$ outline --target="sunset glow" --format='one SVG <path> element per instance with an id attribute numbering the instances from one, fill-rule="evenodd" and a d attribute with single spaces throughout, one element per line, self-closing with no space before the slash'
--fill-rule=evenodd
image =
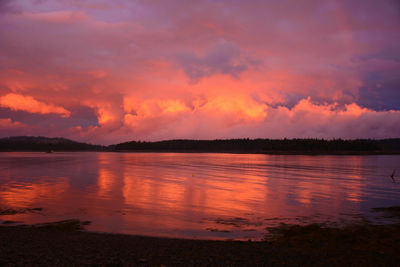
<path id="1" fill-rule="evenodd" d="M 292 0 L 276 1 L 141 1 L 49 0 L 39 1 L 21 0 L 7 1 L 0 1 L 0 136 L 23 135 L 61 136 L 81 141 L 104 144 L 110 144 L 131 140 L 243 138 L 376 138 L 400 137 L 400 49 L 400 6 L 396 0 L 374 1 L 296 1 Z M 99 187 L 107 185 L 105 177 Z"/>

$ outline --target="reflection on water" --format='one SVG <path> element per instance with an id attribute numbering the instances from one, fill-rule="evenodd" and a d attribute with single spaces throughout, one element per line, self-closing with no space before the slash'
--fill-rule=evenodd
<path id="1" fill-rule="evenodd" d="M 226 154 L 132 153 L 83 153 L 0 153 L 0 207 L 18 208 L 33 207 L 44 208 L 42 212 L 2 216 L 1 220 L 18 220 L 27 223 L 33 223 L 75 218 L 93 221 L 90 230 L 136 234 L 196 238 L 261 238 L 265 232 L 265 227 L 275 225 L 281 222 L 296 223 L 323 222 L 327 220 L 338 222 L 358 214 L 369 216 L 371 207 L 400 205 L 399 185 L 392 183 L 389 176 L 394 168 L 398 168 L 400 156 L 297 156 Z"/>

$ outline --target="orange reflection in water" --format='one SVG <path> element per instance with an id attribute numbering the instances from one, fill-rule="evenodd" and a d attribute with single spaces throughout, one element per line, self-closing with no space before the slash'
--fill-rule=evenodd
<path id="1" fill-rule="evenodd" d="M 94 221 L 88 228 L 99 231 L 162 236 L 208 238 L 234 238 L 261 235 L 271 218 L 279 218 L 285 223 L 287 218 L 320 214 L 336 216 L 342 212 L 360 210 L 360 202 L 366 201 L 368 194 L 375 194 L 372 199 L 378 197 L 385 189 L 375 187 L 383 185 L 364 170 L 371 158 L 355 156 L 288 156 L 221 154 L 135 153 L 71 153 L 59 154 L 54 155 L 28 154 L 24 157 L 13 154 L 8 168 L 0 169 L 0 205 L 8 207 L 44 207 L 44 214 L 36 214 L 42 221 L 51 221 L 74 218 Z M 231 224 L 231 219 L 248 220 L 249 225 L 239 226 Z M 26 224 L 39 219 L 32 218 L 35 214 L 26 214 L 22 219 Z M 16 160 L 20 163 L 26 161 L 27 167 L 12 167 Z M 233 231 L 228 233 L 207 231 L 207 228 Z M 244 232 L 252 228 L 260 232 Z M 0 162 L 6 162 L 3 155 Z M 367 181 L 370 187 L 366 191 Z"/>
<path id="2" fill-rule="evenodd" d="M 353 202 L 361 202 L 362 192 L 362 175 L 361 171 L 362 157 L 356 156 L 347 156 L 345 164 L 342 162 L 343 158 L 339 156 L 321 156 L 317 165 L 311 161 L 314 158 L 305 156 L 297 156 L 297 166 L 303 168 L 301 172 L 302 177 L 296 182 L 297 201 L 305 205 L 310 205 L 315 204 L 316 201 L 322 197 L 329 198 L 329 202 L 325 206 L 326 210 L 333 214 L 342 209 L 344 198 Z M 351 169 L 347 168 L 351 165 Z"/>
<path id="3" fill-rule="evenodd" d="M 112 187 L 114 183 L 117 178 L 113 172 L 112 171 L 105 168 L 101 168 L 100 166 L 99 170 L 98 181 L 97 179 L 98 188 L 99 188 L 97 192 L 100 197 L 107 197 L 110 193 L 112 191 Z"/>
<path id="4" fill-rule="evenodd" d="M 354 157 L 349 158 L 353 167 L 353 172 L 348 176 L 351 180 L 347 183 L 345 184 L 348 194 L 347 196 L 350 201 L 357 202 L 361 202 L 362 193 L 362 189 L 363 179 L 361 169 L 362 171 L 362 157 L 352 156 Z"/>
<path id="5" fill-rule="evenodd" d="M 15 208 L 22 207 L 32 206 L 38 201 L 43 199 L 47 199 L 52 201 L 56 199 L 60 198 L 60 195 L 67 191 L 69 187 L 68 179 L 60 179 L 56 183 L 41 181 L 34 183 L 30 184 L 26 184 L 20 187 L 16 187 L 6 186 L 2 189 L 0 196 L 1 201 L 7 206 Z"/>
<path id="6" fill-rule="evenodd" d="M 246 213 L 256 212 L 260 208 L 257 203 L 264 203 L 267 191 L 263 184 L 268 178 L 244 173 L 234 174 L 234 172 L 227 173 L 225 169 L 211 168 L 181 168 L 186 158 L 181 156 L 169 158 L 165 155 L 161 155 L 163 163 L 162 167 L 148 166 L 135 163 L 133 169 L 131 163 L 138 160 L 137 155 L 131 154 L 124 154 L 125 168 L 123 175 L 123 196 L 127 207 L 136 211 L 126 215 L 127 223 L 136 225 L 145 224 L 161 229 L 165 232 L 181 229 L 196 228 L 204 231 L 205 225 L 201 225 L 200 221 L 224 216 L 239 217 Z M 219 160 L 226 160 L 223 155 Z M 137 212 L 138 209 L 144 213 Z"/>
<path id="7" fill-rule="evenodd" d="M 123 198 L 128 209 L 139 210 L 139 212 L 133 212 L 127 218 L 127 223 L 139 225 L 139 228 L 149 226 L 156 228 L 161 228 L 165 231 L 172 229 L 183 228 L 186 222 L 176 215 L 181 213 L 185 206 L 184 199 L 184 184 L 179 182 L 182 178 L 177 174 L 173 181 L 169 181 L 159 169 L 145 168 L 138 166 L 133 169 L 127 164 L 123 174 Z M 129 155 L 126 156 L 125 160 L 129 161 Z"/>
<path id="8" fill-rule="evenodd" d="M 206 191 L 205 192 L 205 202 L 208 207 L 210 207 L 213 213 L 209 215 L 218 216 L 224 215 L 231 216 L 234 214 L 252 213 L 259 208 L 255 203 L 259 202 L 263 203 L 266 201 L 268 193 L 268 188 L 263 185 L 267 180 L 267 178 L 262 176 L 257 176 L 245 173 L 242 173 L 238 175 L 232 175 L 237 179 L 210 180 L 205 178 Z M 217 172 L 221 176 L 227 174 L 222 172 L 221 173 Z"/>
<path id="9" fill-rule="evenodd" d="M 190 214 L 199 218 L 209 218 L 225 216 L 236 217 L 244 214 L 287 215 L 290 201 L 297 201 L 299 206 L 298 211 L 311 205 L 315 205 L 315 201 L 322 197 L 328 200 L 323 209 L 327 212 L 336 212 L 341 208 L 343 200 L 340 194 L 346 194 L 348 200 L 356 202 L 360 201 L 361 193 L 361 173 L 357 172 L 357 168 L 350 173 L 345 174 L 348 180 L 341 182 L 336 179 L 342 175 L 336 168 L 338 163 L 335 157 L 324 157 L 321 163 L 315 164 L 315 157 L 297 156 L 287 159 L 276 166 L 266 168 L 262 171 L 254 172 L 254 164 L 260 162 L 279 161 L 280 157 L 273 158 L 263 155 L 250 155 L 216 154 L 212 155 L 213 161 L 207 161 L 205 168 L 197 167 L 181 168 L 192 155 L 186 157 L 182 154 L 119 154 L 117 159 L 122 162 L 123 169 L 118 171 L 109 167 L 116 162 L 105 162 L 99 165 L 98 188 L 98 195 L 104 197 L 112 195 L 116 203 L 122 200 L 127 209 L 137 209 L 148 212 L 144 217 L 139 213 L 127 214 L 127 220 L 136 223 L 143 220 L 149 223 L 162 225 L 168 227 L 178 228 L 185 221 L 181 217 Z M 361 162 L 359 157 L 347 157 L 346 164 L 358 166 Z M 156 165 L 152 163 L 160 161 L 161 164 Z M 159 216 L 162 221 L 155 221 Z M 295 195 L 289 194 L 292 189 Z M 106 157 L 99 160 L 106 161 Z M 228 160 L 228 167 L 224 166 Z"/>

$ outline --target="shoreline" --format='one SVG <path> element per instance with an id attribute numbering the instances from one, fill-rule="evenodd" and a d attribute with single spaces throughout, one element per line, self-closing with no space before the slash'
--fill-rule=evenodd
<path id="1" fill-rule="evenodd" d="M 78 142 L 60 137 L 55 138 L 51 138 L 39 136 L 10 136 L 12 137 L 0 138 L 0 151 L 8 152 L 15 151 L 36 151 L 40 152 L 67 151 L 77 151 L 117 152 L 182 153 L 223 153 L 246 154 L 296 155 L 395 155 L 400 154 L 400 138 L 370 139 L 326 139 L 310 138 L 274 139 L 262 138 L 200 139 L 176 139 L 153 141 L 129 141 L 115 144 L 105 145 L 98 145 L 87 143 Z"/>
<path id="2" fill-rule="evenodd" d="M 364 152 L 362 153 L 354 151 L 343 151 L 334 153 L 330 152 L 297 152 L 279 151 L 265 152 L 251 151 L 247 152 L 239 151 L 197 151 L 175 150 L 105 150 L 101 151 L 95 150 L 67 151 L 69 150 L 59 150 L 48 153 L 47 151 L 23 150 L 17 151 L 0 151 L 0 153 L 44 153 L 48 154 L 59 153 L 59 152 L 64 153 L 68 152 L 71 153 L 92 152 L 103 153 L 156 153 L 165 154 L 169 153 L 184 154 L 229 154 L 268 155 L 309 156 L 359 156 L 392 155 L 400 155 L 400 151 L 384 151 Z"/>
<path id="3" fill-rule="evenodd" d="M 104 151 L 104 152 L 127 153 L 182 153 L 193 154 L 197 153 L 202 154 L 245 154 L 268 155 L 287 155 L 310 156 L 351 156 L 358 155 L 362 156 L 375 155 L 400 155 L 400 150 L 398 153 L 397 151 L 393 152 L 388 151 L 380 152 L 380 151 L 360 153 L 361 152 L 348 151 L 344 151 L 336 153 L 328 152 L 301 152 L 277 151 L 271 151 L 267 152 L 257 151 L 244 152 L 240 151 L 199 151 L 169 150 L 171 151 L 157 150 L 152 151 L 144 150 L 131 151 L 129 150 L 116 150 L 114 151 Z"/>
<path id="4" fill-rule="evenodd" d="M 267 266 L 370 266 L 385 265 L 390 266 L 400 262 L 400 254 L 398 250 L 400 243 L 400 224 L 374 225 L 369 223 L 350 225 L 343 228 L 324 227 L 320 225 L 312 224 L 303 226 L 297 225 L 285 225 L 275 228 L 275 237 L 266 241 L 247 242 L 242 241 L 201 240 L 145 236 L 83 231 L 78 227 L 59 227 L 52 224 L 43 224 L 39 227 L 25 226 L 0 226 L 0 265 L 59 265 L 63 266 L 103 264 L 110 265 L 137 266 Z"/>

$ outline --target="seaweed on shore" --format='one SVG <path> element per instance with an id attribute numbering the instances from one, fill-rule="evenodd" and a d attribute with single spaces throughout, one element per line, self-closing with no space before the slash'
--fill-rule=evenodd
<path id="1" fill-rule="evenodd" d="M 371 209 L 375 212 L 382 212 L 384 215 L 384 217 L 393 218 L 399 218 L 400 220 L 400 206 L 394 206 L 390 207 L 383 207 L 373 208 Z"/>
<path id="2" fill-rule="evenodd" d="M 54 222 L 36 224 L 25 226 L 39 229 L 48 230 L 69 231 L 79 231 L 84 230 L 84 226 L 88 225 L 92 222 L 88 221 L 81 221 L 77 219 L 69 219 L 71 220 L 66 220 Z"/>
<path id="3" fill-rule="evenodd" d="M 0 215 L 8 215 L 23 214 L 28 212 L 32 213 L 39 212 L 43 210 L 43 208 L 8 208 L 0 208 Z"/>
<path id="4" fill-rule="evenodd" d="M 237 217 L 233 217 L 235 218 L 218 218 L 210 220 L 213 221 L 217 224 L 225 225 L 230 226 L 238 227 L 251 226 L 261 226 L 262 224 L 262 222 L 258 221 L 251 221 L 245 218 Z"/>
<path id="5" fill-rule="evenodd" d="M 207 231 L 215 232 L 219 232 L 228 233 L 232 231 L 223 229 L 212 228 L 206 228 Z"/>
<path id="6" fill-rule="evenodd" d="M 19 221 L 5 220 L 7 221 L 3 221 L 2 224 L 7 225 L 12 224 L 16 224 L 21 223 L 23 222 Z"/>
<path id="7" fill-rule="evenodd" d="M 278 227 L 266 228 L 270 232 L 265 236 L 265 240 L 273 242 L 277 244 L 281 243 L 290 247 L 302 245 L 299 249 L 315 248 L 322 249 L 332 249 L 338 245 L 343 246 L 343 248 L 354 246 L 362 250 L 370 250 L 377 246 L 386 251 L 390 250 L 391 251 L 395 249 L 394 243 L 400 243 L 400 224 L 377 225 L 366 222 L 353 224 L 342 227 L 332 227 L 322 224 L 296 225 L 282 224 Z"/>

